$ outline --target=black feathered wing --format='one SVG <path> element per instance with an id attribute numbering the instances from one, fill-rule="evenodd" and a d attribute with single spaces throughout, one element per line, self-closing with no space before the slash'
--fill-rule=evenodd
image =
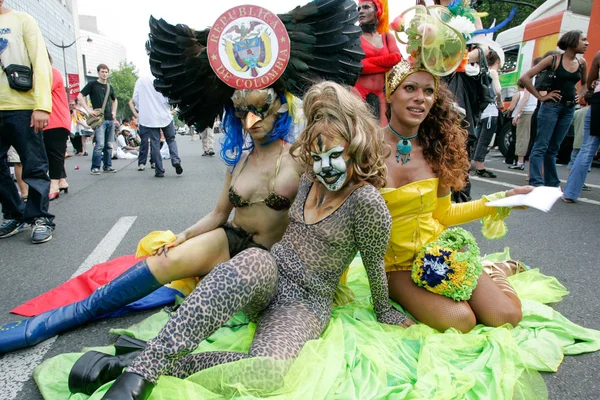
<path id="1" fill-rule="evenodd" d="M 356 24 L 358 17 L 356 3 L 352 0 L 316 0 L 279 16 L 284 24 L 290 38 L 290 59 L 286 70 L 274 85 L 277 90 L 285 90 L 301 98 L 309 86 L 324 80 L 329 80 L 353 87 L 362 71 L 363 51 L 360 44 L 361 29 Z M 179 116 L 189 125 L 195 123 L 200 131 L 212 125 L 215 117 L 221 113 L 224 106 L 230 103 L 234 90 L 218 78 L 211 68 L 206 50 L 209 29 L 196 31 L 182 24 L 174 26 L 151 17 L 149 49 L 151 70 L 155 78 L 155 88 L 169 98 L 170 103 L 179 107 Z"/>
<path id="2" fill-rule="evenodd" d="M 209 30 L 196 31 L 183 24 L 171 25 L 162 19 L 158 20 L 150 16 L 150 39 L 148 44 L 151 72 L 156 78 L 154 82 L 155 88 L 169 99 L 170 104 L 179 107 L 179 117 L 189 125 L 195 124 L 199 130 L 204 130 L 207 126 L 212 126 L 216 116 L 222 113 L 223 107 L 230 102 L 230 98 L 235 90 L 219 79 L 212 69 L 209 62 L 206 47 Z"/>
<path id="3" fill-rule="evenodd" d="M 297 7 L 288 13 L 278 15 L 287 29 L 291 44 L 290 59 L 287 68 L 276 84 L 298 97 L 302 97 L 304 92 L 313 84 L 325 80 L 329 80 L 350 86 L 355 84 L 362 71 L 361 61 L 365 56 L 360 44 L 361 28 L 355 24 L 358 20 L 357 4 L 352 0 L 315 0 L 301 7 Z"/>

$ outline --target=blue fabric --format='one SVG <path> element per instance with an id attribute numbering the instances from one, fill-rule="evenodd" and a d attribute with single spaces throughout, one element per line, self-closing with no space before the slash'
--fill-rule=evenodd
<path id="1" fill-rule="evenodd" d="M 34 345 L 64 331 L 81 325 L 101 316 L 117 311 L 123 307 L 148 295 L 162 286 L 151 272 L 145 260 L 142 260 L 115 279 L 107 284 L 100 287 L 85 299 L 44 313 L 28 319 L 0 326 L 0 353 L 10 352 Z"/>
<path id="2" fill-rule="evenodd" d="M 47 218 L 49 226 L 54 226 L 52 220 L 55 216 L 48 212 L 49 202 L 48 195 L 50 187 L 50 180 L 47 174 L 48 168 L 48 160 L 44 145 L 42 131 L 36 134 L 30 125 L 32 110 L 18 110 L 16 111 L 0 111 L 0 201 L 4 218 L 22 221 L 31 221 L 35 218 L 42 217 Z M 28 203 L 23 202 L 11 177 L 9 167 L 7 163 L 7 152 L 11 145 L 15 148 L 20 157 L 23 166 L 22 179 L 29 186 Z"/>
<path id="3" fill-rule="evenodd" d="M 135 301 L 116 311 L 105 314 L 98 318 L 98 319 L 118 317 L 132 311 L 141 311 L 174 304 L 176 297 L 185 297 L 182 293 L 174 289 L 164 286 L 163 286 L 155 291 L 139 300 Z"/>
<path id="4" fill-rule="evenodd" d="M 594 136 L 590 135 L 591 123 L 591 107 L 586 114 L 584 122 L 584 136 L 581 148 L 576 158 L 564 189 L 564 197 L 570 199 L 575 200 L 579 198 L 589 170 L 591 166 L 594 156 L 600 147 L 600 136 Z"/>
<path id="5" fill-rule="evenodd" d="M 556 158 L 561 144 L 565 137 L 572 122 L 574 114 L 574 107 L 568 107 L 564 104 L 547 101 L 542 104 L 538 112 L 537 129 L 537 135 L 530 156 L 530 173 L 529 184 L 533 186 L 541 186 L 560 187 L 560 182 L 556 168 Z"/>
<path id="6" fill-rule="evenodd" d="M 114 122 L 111 120 L 105 120 L 99 127 L 95 129 L 95 144 L 92 155 L 92 164 L 91 169 L 100 169 L 102 163 L 105 170 L 112 166 L 112 162 L 111 158 L 112 152 L 112 144 L 114 140 Z"/>

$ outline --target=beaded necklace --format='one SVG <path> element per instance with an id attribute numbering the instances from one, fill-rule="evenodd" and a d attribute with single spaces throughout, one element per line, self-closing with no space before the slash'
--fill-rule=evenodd
<path id="1" fill-rule="evenodd" d="M 397 149 L 396 153 L 396 157 L 398 164 L 401 160 L 403 165 L 407 163 L 410 159 L 410 154 L 412 149 L 412 145 L 410 141 L 418 136 L 418 132 L 410 137 L 406 137 L 402 135 L 393 129 L 389 123 L 388 127 L 392 133 L 399 137 L 400 139 L 397 144 L 396 149 Z"/>

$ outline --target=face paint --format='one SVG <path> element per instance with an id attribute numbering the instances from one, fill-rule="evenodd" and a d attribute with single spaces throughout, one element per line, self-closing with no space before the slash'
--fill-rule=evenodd
<path id="1" fill-rule="evenodd" d="M 318 153 L 316 152 L 310 152 L 313 159 L 313 170 L 320 182 L 330 191 L 336 191 L 342 188 L 347 178 L 347 166 L 343 157 L 344 147 L 340 145 L 338 145 L 327 151 Z"/>

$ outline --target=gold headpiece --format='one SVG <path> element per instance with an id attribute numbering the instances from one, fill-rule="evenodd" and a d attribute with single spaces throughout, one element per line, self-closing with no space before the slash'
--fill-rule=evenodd
<path id="1" fill-rule="evenodd" d="M 386 99 L 389 99 L 393 93 L 407 77 L 417 72 L 425 72 L 429 73 L 433 76 L 435 84 L 435 91 L 437 92 L 439 85 L 439 77 L 422 67 L 415 65 L 409 61 L 403 60 L 386 73 Z"/>
<path id="2" fill-rule="evenodd" d="M 445 7 L 434 6 L 427 8 L 420 5 L 407 9 L 389 25 L 400 42 L 407 45 L 407 50 L 410 55 L 408 59 L 402 61 L 391 69 L 386 75 L 386 95 L 388 99 L 400 84 L 410 75 L 416 72 L 423 71 L 430 73 L 435 79 L 436 93 L 439 85 L 439 77 L 451 74 L 461 64 L 466 46 L 463 35 L 443 21 Z"/>

